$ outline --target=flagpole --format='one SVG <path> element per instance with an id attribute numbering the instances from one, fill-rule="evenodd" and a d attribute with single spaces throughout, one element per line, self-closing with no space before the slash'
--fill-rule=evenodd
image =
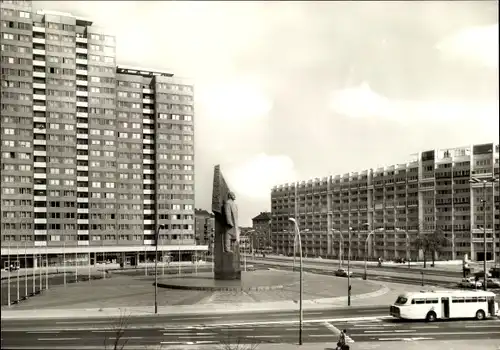
<path id="1" fill-rule="evenodd" d="M 47 291 L 49 287 L 48 278 L 49 261 L 48 256 L 48 247 L 46 244 L 46 289 Z"/>
<path id="2" fill-rule="evenodd" d="M 11 271 L 10 254 L 10 243 L 9 241 L 8 252 L 8 289 L 8 305 L 9 309 L 11 305 L 11 292 L 10 277 Z"/>
<path id="3" fill-rule="evenodd" d="M 88 255 L 88 280 L 90 284 L 91 282 L 91 254 L 89 250 Z"/>
<path id="4" fill-rule="evenodd" d="M 37 294 L 36 293 L 36 270 L 35 263 L 37 262 L 36 257 L 36 251 L 34 246 L 33 257 L 33 295 Z"/>
<path id="5" fill-rule="evenodd" d="M 20 276 L 20 269 L 19 252 L 19 243 L 17 243 L 17 248 L 16 246 L 17 254 L 17 262 L 16 260 L 17 267 L 16 265 L 17 273 L 17 301 L 19 304 L 20 298 L 20 284 L 19 280 Z"/>
<path id="6" fill-rule="evenodd" d="M 28 278 L 27 261 L 27 242 L 25 239 L 25 249 L 24 253 L 25 257 L 25 264 L 24 262 L 25 270 L 25 298 L 29 297 L 28 296 Z"/>
<path id="7" fill-rule="evenodd" d="M 79 253 L 75 252 L 75 283 L 79 282 L 78 281 L 78 254 Z"/>
<path id="8" fill-rule="evenodd" d="M 43 256 L 41 250 L 40 252 L 40 283 L 40 287 L 39 291 L 41 294 L 43 287 Z"/>
<path id="9" fill-rule="evenodd" d="M 66 236 L 63 235 L 63 281 L 65 288 L 66 286 L 66 269 L 65 248 L 65 244 Z"/>
<path id="10" fill-rule="evenodd" d="M 103 262 L 104 266 L 103 271 L 103 279 L 107 278 L 106 277 L 105 268 L 106 261 L 105 257 L 105 253 L 103 250 Z"/>

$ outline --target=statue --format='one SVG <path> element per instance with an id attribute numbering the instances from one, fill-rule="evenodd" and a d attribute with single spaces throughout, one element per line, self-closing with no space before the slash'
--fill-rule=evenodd
<path id="1" fill-rule="evenodd" d="M 214 254 L 214 278 L 218 280 L 237 280 L 241 279 L 241 268 L 240 263 L 239 240 L 238 212 L 234 193 L 230 191 L 220 170 L 220 166 L 214 166 L 214 175 L 212 205 L 212 212 L 214 213 L 215 221 Z"/>
<path id="2" fill-rule="evenodd" d="M 224 204 L 225 214 L 225 219 L 227 227 L 224 236 L 224 252 L 228 253 L 232 253 L 232 246 L 235 246 L 234 242 L 239 245 L 239 238 L 238 215 L 238 210 L 235 201 L 236 198 L 234 192 L 228 192 L 228 198 Z"/>

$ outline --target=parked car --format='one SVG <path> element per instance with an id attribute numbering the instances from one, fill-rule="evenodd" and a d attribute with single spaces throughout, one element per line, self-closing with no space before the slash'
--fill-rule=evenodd
<path id="1" fill-rule="evenodd" d="M 495 288 L 500 288 L 500 279 L 496 278 L 488 278 L 487 281 L 487 286 L 488 288 L 492 288 L 497 289 Z"/>
<path id="2" fill-rule="evenodd" d="M 481 288 L 482 286 L 482 282 L 480 281 L 476 281 L 474 277 L 469 277 L 467 278 L 463 278 L 459 284 L 460 287 L 467 288 Z"/>
<path id="3" fill-rule="evenodd" d="M 482 271 L 479 271 L 475 273 L 474 272 L 474 276 L 480 278 L 484 278 L 484 270 L 480 270 Z M 487 278 L 491 278 L 492 276 L 493 275 L 489 272 L 487 272 L 486 275 Z"/>
<path id="4" fill-rule="evenodd" d="M 339 269 L 335 271 L 335 276 L 342 277 L 348 277 L 348 272 L 346 270 L 342 269 Z M 352 277 L 352 273 L 350 270 L 349 275 L 350 276 Z"/>
<path id="5" fill-rule="evenodd" d="M 406 259 L 401 257 L 397 257 L 399 258 L 395 258 L 394 261 L 396 263 L 405 263 L 406 261 Z"/>

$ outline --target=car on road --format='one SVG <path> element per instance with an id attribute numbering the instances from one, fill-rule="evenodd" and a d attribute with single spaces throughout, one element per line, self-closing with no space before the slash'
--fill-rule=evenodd
<path id="1" fill-rule="evenodd" d="M 500 279 L 496 278 L 488 278 L 487 281 L 487 287 L 490 288 L 497 289 L 495 288 L 500 288 Z"/>
<path id="2" fill-rule="evenodd" d="M 344 269 L 339 269 L 335 271 L 335 276 L 342 277 L 348 277 L 348 272 Z M 352 277 L 352 273 L 350 270 L 349 275 L 351 277 Z"/>
<path id="3" fill-rule="evenodd" d="M 467 278 L 463 278 L 459 284 L 460 287 L 465 288 L 481 288 L 482 286 L 482 282 L 478 280 L 477 282 L 474 277 L 469 277 Z"/>

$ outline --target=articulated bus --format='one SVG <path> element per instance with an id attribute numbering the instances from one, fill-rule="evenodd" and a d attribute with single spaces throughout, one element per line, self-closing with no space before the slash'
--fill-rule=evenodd
<path id="1" fill-rule="evenodd" d="M 475 318 L 479 320 L 497 316 L 499 312 L 498 303 L 495 302 L 495 295 L 493 292 L 481 291 L 473 291 L 453 290 L 451 291 L 425 291 L 405 293 L 399 296 L 394 304 L 390 306 L 390 315 L 398 319 L 417 320 L 425 320 L 431 323 L 437 319 L 470 318 Z"/>

